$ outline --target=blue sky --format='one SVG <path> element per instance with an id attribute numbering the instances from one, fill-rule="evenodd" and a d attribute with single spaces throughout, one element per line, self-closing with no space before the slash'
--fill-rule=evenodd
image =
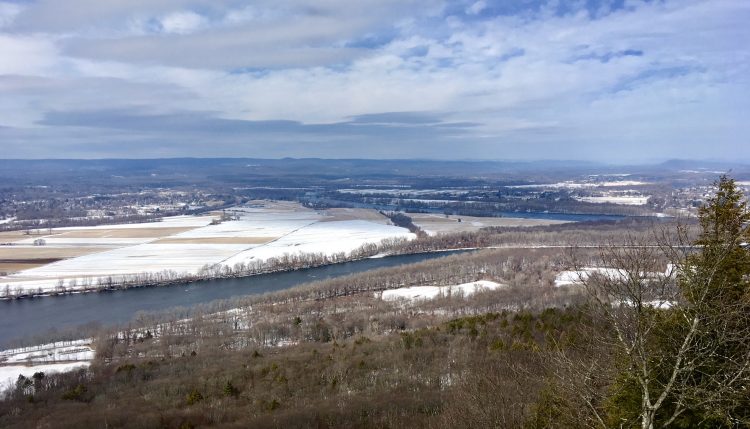
<path id="1" fill-rule="evenodd" d="M 579 159 L 616 163 L 657 161 L 674 158 L 750 161 L 750 1 L 744 0 L 549 0 L 455 1 L 367 0 L 267 1 L 207 0 L 0 0 L 0 156 L 7 158 L 65 158 L 209 156 L 279 157 L 489 159 Z"/>

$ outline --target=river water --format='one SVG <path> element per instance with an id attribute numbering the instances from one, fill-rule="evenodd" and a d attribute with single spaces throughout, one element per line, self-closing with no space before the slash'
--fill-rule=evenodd
<path id="1" fill-rule="evenodd" d="M 47 333 L 52 329 L 65 330 L 86 324 L 98 323 L 104 326 L 122 323 L 132 320 L 135 314 L 142 311 L 151 312 L 177 307 L 188 307 L 217 300 L 276 291 L 293 287 L 303 283 L 341 276 L 384 267 L 391 267 L 428 260 L 458 252 L 439 252 L 368 259 L 296 271 L 273 273 L 241 278 L 210 280 L 171 286 L 138 288 L 97 293 L 78 294 L 5 301 L 0 301 L 0 348 L 6 347 L 11 341 L 21 338 L 28 338 Z"/>

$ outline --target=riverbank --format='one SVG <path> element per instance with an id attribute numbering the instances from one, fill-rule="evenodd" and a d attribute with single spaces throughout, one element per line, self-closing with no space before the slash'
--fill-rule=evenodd
<path id="1" fill-rule="evenodd" d="M 293 271 L 282 271 L 241 278 L 216 279 L 177 284 L 161 287 L 145 287 L 110 291 L 106 293 L 88 293 L 68 294 L 46 299 L 29 299 L 7 300 L 0 302 L 0 347 L 7 347 L 12 340 L 26 338 L 31 342 L 42 343 L 49 342 L 54 333 L 49 333 L 53 327 L 58 334 L 74 333 L 85 324 L 90 327 L 103 326 L 130 322 L 139 312 L 153 312 L 176 308 L 187 308 L 219 300 L 231 299 L 242 296 L 273 292 L 315 281 L 333 278 L 375 269 L 415 263 L 450 255 L 461 251 L 389 256 L 381 258 L 370 258 Z"/>

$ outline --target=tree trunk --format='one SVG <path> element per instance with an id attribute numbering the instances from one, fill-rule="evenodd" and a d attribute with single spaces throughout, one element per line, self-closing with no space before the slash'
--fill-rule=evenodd
<path id="1" fill-rule="evenodd" d="M 642 414 L 642 429 L 653 429 L 654 427 L 654 414 L 652 411 L 648 410 L 644 410 Z"/>

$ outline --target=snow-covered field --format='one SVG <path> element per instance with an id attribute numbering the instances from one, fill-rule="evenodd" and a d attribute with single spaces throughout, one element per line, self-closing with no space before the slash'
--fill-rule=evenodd
<path id="1" fill-rule="evenodd" d="M 340 193 L 365 195 L 380 194 L 386 194 L 400 196 L 410 196 L 441 194 L 456 195 L 464 195 L 470 192 L 468 190 L 458 189 L 381 189 L 375 189 L 371 188 L 369 189 L 340 189 L 336 191 Z"/>
<path id="2" fill-rule="evenodd" d="M 615 268 L 599 267 L 585 267 L 580 270 L 573 270 L 563 271 L 557 274 L 554 282 L 557 287 L 569 285 L 574 285 L 581 284 L 594 274 L 600 275 L 610 279 L 626 281 L 629 275 L 625 270 Z M 671 277 L 675 272 L 676 268 L 673 264 L 668 264 L 664 272 L 652 272 L 644 273 L 643 276 L 651 278 L 662 276 Z"/>
<path id="3" fill-rule="evenodd" d="M 67 363 L 48 364 L 29 366 L 24 365 L 0 366 L 0 391 L 1 391 L 13 385 L 21 374 L 28 378 L 32 377 L 34 373 L 41 372 L 46 374 L 66 372 L 90 366 L 90 362 L 71 362 Z"/>
<path id="4" fill-rule="evenodd" d="M 59 342 L 30 347 L 0 351 L 0 392 L 17 381 L 19 374 L 29 378 L 35 373 L 42 372 L 46 374 L 64 372 L 89 366 L 94 357 L 95 353 L 91 346 L 91 339 Z"/>
<path id="5" fill-rule="evenodd" d="M 415 236 L 403 228 L 361 220 L 346 220 L 348 221 L 317 222 L 291 232 L 282 236 L 278 239 L 269 243 L 251 248 L 226 259 L 223 263 L 231 266 L 235 264 L 259 259 L 263 260 L 273 257 L 277 257 L 287 253 L 323 253 L 329 255 L 342 252 L 348 253 L 366 243 L 377 243 L 390 238 L 405 238 L 410 239 Z"/>
<path id="6" fill-rule="evenodd" d="M 319 253 L 330 255 L 336 253 L 349 253 L 364 244 L 395 238 L 411 239 L 416 237 L 406 229 L 387 224 L 387 219 L 373 211 L 351 211 L 349 218 L 358 214 L 366 219 L 339 220 L 342 213 L 328 214 L 303 207 L 295 203 L 281 202 L 257 202 L 226 211 L 234 220 L 227 220 L 215 225 L 210 224 L 220 216 L 181 216 L 166 218 L 161 222 L 91 227 L 54 229 L 49 235 L 22 239 L 12 244 L 14 248 L 32 248 L 33 239 L 42 238 L 48 243 L 44 248 L 81 246 L 102 248 L 102 251 L 62 260 L 43 266 L 28 269 L 0 278 L 0 289 L 8 285 L 10 292 L 53 291 L 62 279 L 67 290 L 79 289 L 94 279 L 143 273 L 154 273 L 169 270 L 177 274 L 195 274 L 205 265 L 221 264 L 232 266 L 238 263 L 263 260 L 288 254 Z"/>
<path id="7" fill-rule="evenodd" d="M 621 196 L 614 195 L 610 196 L 595 196 L 575 197 L 576 200 L 584 202 L 595 203 L 609 203 L 627 205 L 644 205 L 648 203 L 649 196 Z"/>
<path id="8" fill-rule="evenodd" d="M 487 290 L 494 290 L 503 287 L 504 285 L 494 282 L 486 280 L 480 280 L 475 282 L 446 286 L 417 286 L 393 289 L 383 291 L 380 295 L 383 300 L 393 301 L 402 300 L 413 301 L 434 299 L 440 296 L 456 295 L 469 296 L 477 292 Z"/>
<path id="9" fill-rule="evenodd" d="M 595 181 L 591 182 L 580 182 L 570 181 L 554 183 L 540 184 L 533 184 L 506 186 L 509 188 L 530 188 L 567 189 L 579 189 L 586 188 L 607 187 L 637 186 L 650 184 L 647 182 L 636 181 L 630 180 L 620 180 L 616 181 L 603 181 L 599 182 Z"/>
<path id="10" fill-rule="evenodd" d="M 88 361 L 94 359 L 94 352 L 91 346 L 92 339 L 83 339 L 72 341 L 64 341 L 23 348 L 11 349 L 0 351 L 0 364 L 23 364 L 27 365 L 31 364 L 64 362 L 71 361 Z"/>

